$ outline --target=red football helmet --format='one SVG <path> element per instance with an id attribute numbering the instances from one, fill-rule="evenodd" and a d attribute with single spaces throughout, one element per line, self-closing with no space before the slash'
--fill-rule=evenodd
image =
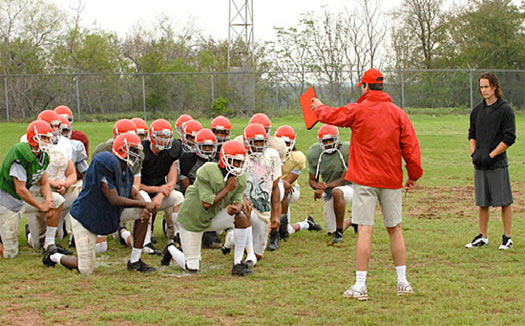
<path id="1" fill-rule="evenodd" d="M 57 106 L 54 110 L 58 115 L 62 116 L 62 115 L 66 117 L 72 126 L 74 120 L 72 110 L 71 112 L 70 108 L 64 105 L 59 105 L 61 106 Z"/>
<path id="2" fill-rule="evenodd" d="M 60 134 L 60 126 L 61 122 L 58 114 L 55 112 L 51 110 L 44 110 L 38 115 L 37 120 L 41 120 L 47 122 L 51 126 L 53 133 L 54 138 L 53 136 L 52 142 L 56 144 L 58 142 Z"/>
<path id="3" fill-rule="evenodd" d="M 265 129 L 262 125 L 257 123 L 252 123 L 254 124 L 250 124 L 244 129 L 243 138 L 244 143 L 246 152 L 250 155 L 254 156 L 258 156 L 262 155 L 268 144 L 268 138 Z M 255 143 L 258 142 L 259 144 Z"/>
<path id="4" fill-rule="evenodd" d="M 340 138 L 338 128 L 332 125 L 323 125 L 319 130 L 318 135 L 318 139 L 325 153 L 332 153 L 336 151 L 339 146 L 340 142 Z"/>
<path id="5" fill-rule="evenodd" d="M 271 121 L 267 115 L 263 113 L 257 113 L 253 115 L 249 121 L 249 124 L 251 124 L 255 123 L 263 125 L 265 129 L 268 136 L 271 134 Z"/>
<path id="6" fill-rule="evenodd" d="M 59 128 L 60 132 L 61 135 L 70 139 L 71 139 L 71 135 L 72 131 L 71 124 L 64 114 L 59 116 L 59 117 L 61 121 L 60 130 Z"/>
<path id="7" fill-rule="evenodd" d="M 287 125 L 283 125 L 276 130 L 275 137 L 280 138 L 285 142 L 287 150 L 287 155 L 289 155 L 294 147 L 296 139 L 296 135 L 294 130 L 291 126 Z"/>
<path id="8" fill-rule="evenodd" d="M 137 128 L 134 122 L 128 119 L 121 119 L 116 122 L 113 127 L 113 137 L 114 139 L 119 135 L 126 133 L 130 133 L 134 134 L 138 133 L 136 131 Z"/>
<path id="9" fill-rule="evenodd" d="M 219 156 L 219 166 L 224 169 L 226 169 L 228 173 L 233 175 L 237 177 L 241 176 L 244 172 L 245 168 L 245 163 L 246 155 L 244 147 L 240 142 L 234 141 L 226 141 L 221 148 Z"/>
<path id="10" fill-rule="evenodd" d="M 189 121 L 194 119 L 188 114 L 182 114 L 176 121 L 176 131 L 178 138 L 182 140 L 182 138 L 183 124 Z"/>
<path id="11" fill-rule="evenodd" d="M 140 138 L 136 134 L 130 133 L 123 133 L 125 134 L 118 135 L 113 142 L 112 152 L 119 158 L 127 163 L 130 168 L 132 168 L 136 165 L 140 163 L 140 157 L 139 152 L 143 149 L 141 143 Z"/>
<path id="12" fill-rule="evenodd" d="M 173 139 L 173 132 L 171 124 L 167 120 L 163 119 L 158 119 L 151 123 L 149 133 L 149 137 L 150 141 L 156 148 L 160 150 L 169 149 L 172 147 Z"/>
<path id="13" fill-rule="evenodd" d="M 196 152 L 195 142 L 195 138 L 197 134 L 203 128 L 201 124 L 201 123 L 195 120 L 190 120 L 183 124 L 182 137 L 182 141 L 183 149 L 187 152 Z"/>
<path id="14" fill-rule="evenodd" d="M 143 119 L 139 118 L 132 118 L 131 120 L 134 122 L 137 128 L 137 134 L 139 137 L 139 139 L 142 135 L 144 138 L 148 137 L 148 126 L 146 122 Z"/>
<path id="15" fill-rule="evenodd" d="M 212 131 L 215 135 L 217 139 L 218 144 L 221 145 L 228 141 L 229 139 L 231 128 L 231 124 L 229 120 L 225 117 L 221 115 L 217 117 L 211 122 L 211 126 L 210 126 Z"/>
<path id="16" fill-rule="evenodd" d="M 31 147 L 38 147 L 38 149 L 32 152 L 48 152 L 51 146 L 52 139 L 54 136 L 50 125 L 46 122 L 41 120 L 37 120 L 30 123 L 26 131 L 27 141 Z"/>
<path id="17" fill-rule="evenodd" d="M 214 159 L 217 151 L 217 139 L 213 132 L 209 129 L 201 129 L 197 134 L 195 138 L 196 154 L 200 157 L 206 160 L 210 161 Z"/>

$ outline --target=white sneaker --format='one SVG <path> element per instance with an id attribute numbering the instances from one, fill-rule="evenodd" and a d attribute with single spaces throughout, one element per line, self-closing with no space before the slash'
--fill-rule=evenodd
<path id="1" fill-rule="evenodd" d="M 502 243 L 499 247 L 500 250 L 506 250 L 513 247 L 513 243 L 512 238 L 505 235 L 503 235 L 502 238 Z"/>
<path id="2" fill-rule="evenodd" d="M 397 295 L 402 296 L 400 295 L 405 295 L 414 293 L 414 291 L 410 284 L 407 282 L 398 282 L 397 287 Z"/>
<path id="3" fill-rule="evenodd" d="M 343 296 L 346 298 L 352 298 L 356 299 L 360 301 L 365 301 L 369 299 L 368 294 L 366 286 L 364 286 L 360 289 L 357 289 L 354 284 L 344 292 Z"/>
<path id="4" fill-rule="evenodd" d="M 466 248 L 481 247 L 481 246 L 488 245 L 489 241 L 488 242 L 488 237 L 484 238 L 480 232 L 470 243 L 469 243 L 465 245 Z"/>

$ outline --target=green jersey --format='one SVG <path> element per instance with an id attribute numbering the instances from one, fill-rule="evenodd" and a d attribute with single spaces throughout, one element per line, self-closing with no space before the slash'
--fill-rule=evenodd
<path id="1" fill-rule="evenodd" d="M 192 232 L 200 232 L 206 230 L 211 224 L 212 219 L 223 209 L 234 202 L 241 203 L 246 186 L 246 174 L 238 177 L 237 186 L 234 191 L 228 192 L 226 196 L 215 205 L 205 210 L 202 204 L 202 201 L 210 204 L 214 204 L 215 196 L 227 185 L 218 163 L 212 162 L 207 162 L 197 170 L 196 179 L 193 185 L 189 186 L 185 194 L 185 198 L 180 209 L 179 214 L 178 221 L 183 228 Z"/>
<path id="2" fill-rule="evenodd" d="M 49 163 L 49 157 L 47 153 L 41 153 L 37 159 L 28 143 L 18 143 L 11 148 L 7 154 L 0 168 L 0 189 L 6 192 L 15 198 L 21 200 L 16 191 L 13 178 L 10 174 L 10 170 L 13 163 L 15 162 L 21 165 L 25 170 L 27 174 L 26 182 L 26 186 L 28 189 L 39 181 L 46 170 Z"/>
<path id="3" fill-rule="evenodd" d="M 307 157 L 309 165 L 309 172 L 317 176 L 317 180 L 321 180 L 326 183 L 329 183 L 341 177 L 342 172 L 346 173 L 349 155 L 349 142 L 342 142 L 337 151 L 329 154 L 328 153 L 324 153 L 320 143 L 317 142 L 311 145 L 308 151 Z M 331 195 L 331 189 L 326 189 L 325 192 L 327 195 Z"/>
<path id="4" fill-rule="evenodd" d="M 94 151 L 92 155 L 93 159 L 98 153 L 103 152 L 108 152 L 112 153 L 113 147 L 113 139 L 109 139 L 109 140 L 98 145 L 97 146 Z M 139 165 L 135 165 L 132 169 L 134 175 L 136 176 L 140 175 L 140 172 L 142 168 L 142 164 L 137 164 Z M 141 163 L 144 159 L 144 153 L 141 149 L 138 154 L 141 160 L 140 161 Z"/>

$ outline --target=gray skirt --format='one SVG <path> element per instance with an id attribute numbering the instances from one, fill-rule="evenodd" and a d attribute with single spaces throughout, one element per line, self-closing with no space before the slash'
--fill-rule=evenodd
<path id="1" fill-rule="evenodd" d="M 474 169 L 474 181 L 475 189 L 476 205 L 482 207 L 487 207 L 491 206 L 496 207 L 500 207 L 509 205 L 513 203 L 512 191 L 508 169 L 509 168 L 506 167 L 502 168 L 498 168 L 491 170 Z"/>

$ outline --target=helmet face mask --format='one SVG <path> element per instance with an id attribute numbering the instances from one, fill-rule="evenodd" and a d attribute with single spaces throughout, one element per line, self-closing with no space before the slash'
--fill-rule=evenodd
<path id="1" fill-rule="evenodd" d="M 200 157 L 206 160 L 210 160 L 214 158 L 217 152 L 217 144 L 215 143 L 211 143 L 208 141 L 206 141 L 202 143 L 196 143 L 196 154 Z"/>
<path id="2" fill-rule="evenodd" d="M 256 158 L 262 156 L 264 152 L 268 145 L 268 137 L 263 126 L 257 123 L 253 123 L 248 125 L 245 129 L 243 135 L 243 139 L 246 151 L 251 157 Z"/>
<path id="3" fill-rule="evenodd" d="M 339 139 L 339 135 L 325 135 L 323 138 L 319 138 L 319 141 L 324 152 L 329 154 L 333 153 L 338 149 L 340 141 Z"/>
<path id="4" fill-rule="evenodd" d="M 212 131 L 216 137 L 218 144 L 222 145 L 223 144 L 227 141 L 229 140 L 230 132 L 230 130 L 224 128 L 220 128 L 223 126 L 218 126 L 220 127 L 214 128 L 213 127 Z"/>
<path id="5" fill-rule="evenodd" d="M 142 159 L 139 153 L 143 148 L 137 135 L 133 134 L 124 134 L 117 136 L 113 144 L 113 154 L 123 161 L 131 168 L 132 168 L 142 163 Z"/>
<path id="6" fill-rule="evenodd" d="M 32 151 L 35 153 L 48 153 L 52 146 L 52 142 L 53 136 L 51 128 L 49 124 L 45 121 L 34 121 L 28 126 L 27 133 L 27 139 Z"/>
<path id="7" fill-rule="evenodd" d="M 161 130 L 151 132 L 150 139 L 151 141 L 158 150 L 170 149 L 172 147 L 173 139 L 173 135 L 172 131 L 165 129 Z"/>
<path id="8" fill-rule="evenodd" d="M 199 131 L 203 130 L 201 123 L 195 120 L 190 120 L 183 124 L 182 139 L 182 144 L 184 152 L 192 153 L 196 153 L 197 151 L 195 140 Z"/>
<path id="9" fill-rule="evenodd" d="M 219 157 L 219 165 L 221 168 L 226 170 L 228 174 L 226 175 L 225 180 L 226 180 L 229 174 L 237 177 L 241 176 L 244 172 L 246 168 L 246 155 L 244 145 L 239 142 L 233 141 L 228 141 L 222 146 Z"/>

